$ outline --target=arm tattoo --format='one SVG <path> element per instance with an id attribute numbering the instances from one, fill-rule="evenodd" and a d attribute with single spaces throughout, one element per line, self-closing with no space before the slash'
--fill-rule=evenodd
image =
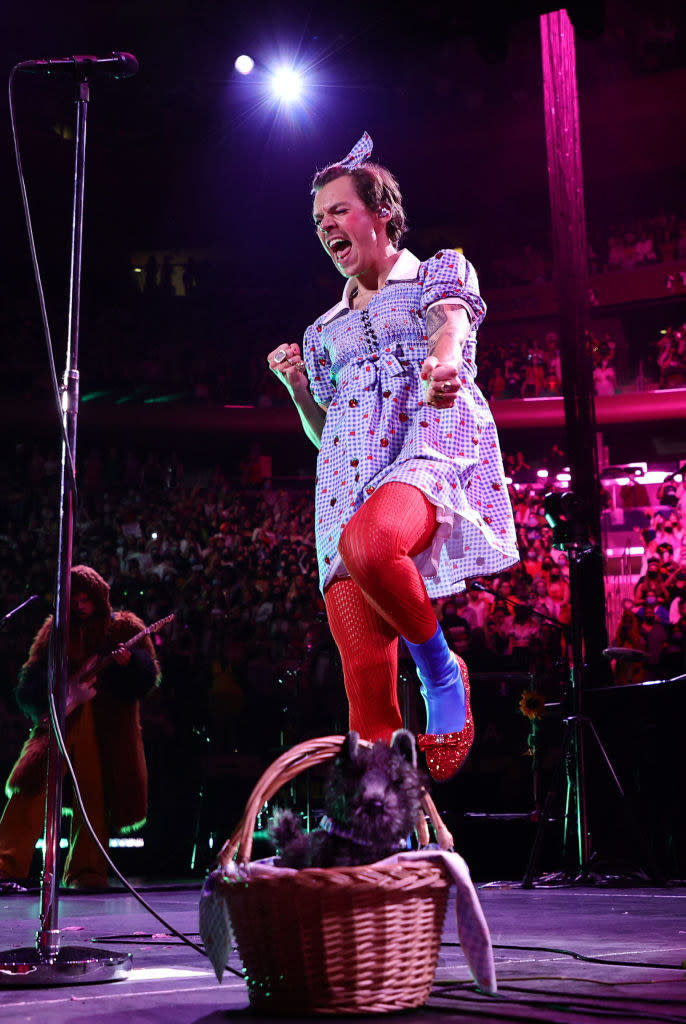
<path id="1" fill-rule="evenodd" d="M 426 322 L 427 334 L 429 341 L 433 341 L 435 336 L 440 330 L 442 326 L 446 323 L 447 317 L 443 306 L 435 306 L 430 308 L 427 313 Z"/>
<path id="2" fill-rule="evenodd" d="M 427 314 L 426 321 L 429 354 L 432 353 L 438 340 L 438 335 L 449 335 L 456 338 L 459 334 L 458 328 L 453 326 L 445 327 L 448 320 L 446 310 L 454 311 L 463 310 L 465 307 L 461 304 L 452 304 L 446 303 L 441 305 L 435 305 L 430 308 Z"/>

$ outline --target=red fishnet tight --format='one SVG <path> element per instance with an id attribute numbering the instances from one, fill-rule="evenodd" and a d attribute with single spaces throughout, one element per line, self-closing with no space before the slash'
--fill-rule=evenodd
<path id="1" fill-rule="evenodd" d="M 436 528 L 435 507 L 421 491 L 411 485 L 390 482 L 380 487 L 355 514 L 344 528 L 338 548 L 350 577 L 335 581 L 326 589 L 325 600 L 330 628 L 341 655 L 349 707 L 349 727 L 368 740 L 383 739 L 387 741 L 402 722 L 397 696 L 397 638 L 402 635 L 413 643 L 422 643 L 435 635 L 437 620 L 422 578 L 412 558 L 429 546 Z"/>

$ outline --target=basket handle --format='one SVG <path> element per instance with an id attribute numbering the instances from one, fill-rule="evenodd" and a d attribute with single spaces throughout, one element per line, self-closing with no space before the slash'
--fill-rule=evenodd
<path id="1" fill-rule="evenodd" d="M 235 830 L 219 851 L 217 859 L 220 866 L 225 869 L 235 856 L 239 863 L 247 863 L 250 859 L 256 820 L 260 809 L 285 785 L 302 772 L 335 757 L 341 749 L 345 736 L 333 735 L 305 741 L 291 748 L 274 761 L 265 771 L 256 784 L 249 798 L 244 812 Z M 427 791 L 423 789 L 421 799 L 424 812 L 429 818 L 434 827 L 439 845 L 443 849 L 453 849 L 453 838 L 443 823 L 433 801 Z M 419 843 L 425 846 L 429 838 L 424 815 L 420 815 L 418 826 Z M 362 746 L 372 747 L 369 741 L 360 740 Z"/>

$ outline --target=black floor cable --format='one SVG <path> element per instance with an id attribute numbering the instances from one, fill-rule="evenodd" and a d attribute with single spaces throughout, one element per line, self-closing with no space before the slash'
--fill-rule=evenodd
<path id="1" fill-rule="evenodd" d="M 475 1009 L 476 998 L 483 996 L 498 1003 L 508 1003 L 513 1006 L 532 1007 L 545 1007 L 554 1011 L 570 1014 L 584 1014 L 587 1018 L 610 1019 L 620 1017 L 624 1020 L 652 1020 L 669 1024 L 684 1024 L 685 1017 L 662 1013 L 652 1013 L 648 1019 L 644 1009 L 631 1012 L 624 1004 L 637 1001 L 633 996 L 612 996 L 585 994 L 572 1002 L 567 1002 L 568 993 L 547 989 L 533 990 L 529 987 L 510 985 L 504 979 L 497 993 L 487 993 L 468 982 L 438 982 L 432 990 L 430 998 L 452 1002 L 451 1013 L 467 1013 L 480 1017 L 486 1016 L 500 1020 L 522 1020 L 521 1016 L 516 1017 L 493 1009 L 481 1011 Z M 611 960 L 607 958 L 593 957 L 554 947 L 526 946 L 494 944 L 492 949 L 553 953 L 566 956 L 589 963 L 625 967 L 636 967 L 684 971 L 683 965 Z M 640 1000 L 644 1006 L 651 1007 L 673 1005 L 675 1000 L 647 998 Z M 529 995 L 529 999 L 513 999 L 507 996 L 508 991 Z M 467 1005 L 463 1010 L 455 1005 L 456 1001 L 467 996 Z M 460 942 L 442 942 L 441 947 L 460 947 Z M 446 1008 L 436 1005 L 424 1007 L 430 1010 L 440 1010 Z M 604 1000 L 607 1005 L 598 1005 L 598 1000 Z M 556 1001 L 551 1003 L 550 996 L 555 997 Z M 622 1005 L 613 1008 L 613 1003 Z M 565 1001 L 559 1001 L 561 996 Z"/>
<path id="2" fill-rule="evenodd" d="M 618 961 L 613 959 L 589 956 L 574 951 L 561 948 L 551 947 L 493 944 L 492 948 L 502 950 L 512 950 L 553 953 L 566 956 L 584 962 L 615 966 L 638 967 L 684 971 L 684 964 L 658 964 L 641 961 Z M 441 943 L 441 947 L 458 947 L 462 944 L 458 942 L 446 941 Z"/>
<path id="3" fill-rule="evenodd" d="M 684 1024 L 684 1016 L 650 1013 L 650 1017 L 643 1011 L 629 1012 L 624 1006 L 617 1009 L 586 1006 L 580 1004 L 552 1003 L 545 997 L 546 993 L 542 992 L 543 999 L 537 1000 L 513 1000 L 499 994 L 491 995 L 483 993 L 497 1004 L 505 1003 L 512 1007 L 533 1008 L 545 1007 L 545 1009 L 566 1014 L 580 1014 L 587 1021 L 594 1017 L 602 1020 L 641 1021 L 652 1021 L 667 1024 Z M 478 1009 L 474 1000 L 469 1000 L 463 1008 L 455 1002 L 458 996 L 444 996 L 440 998 L 453 1002 L 450 1008 L 451 1014 L 460 1014 L 472 1017 L 485 1017 L 490 1020 L 515 1021 L 521 1022 L 527 1019 L 520 1014 L 516 1015 L 498 1010 L 495 1005 L 490 1005 L 482 1010 Z M 446 1006 L 426 1004 L 423 1009 L 435 1012 L 446 1012 Z M 548 1016 L 545 1024 L 562 1024 Z"/>

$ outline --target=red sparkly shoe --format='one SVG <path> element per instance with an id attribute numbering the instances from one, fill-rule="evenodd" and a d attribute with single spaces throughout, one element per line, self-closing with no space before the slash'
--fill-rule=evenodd
<path id="1" fill-rule="evenodd" d="M 457 773 L 465 762 L 473 743 L 475 732 L 473 717 L 471 711 L 469 678 L 466 664 L 459 656 L 454 655 L 459 666 L 465 688 L 466 706 L 465 723 L 461 731 L 444 734 L 421 734 L 417 736 L 417 745 L 419 750 L 425 753 L 427 766 L 432 777 L 438 782 L 447 781 Z"/>

